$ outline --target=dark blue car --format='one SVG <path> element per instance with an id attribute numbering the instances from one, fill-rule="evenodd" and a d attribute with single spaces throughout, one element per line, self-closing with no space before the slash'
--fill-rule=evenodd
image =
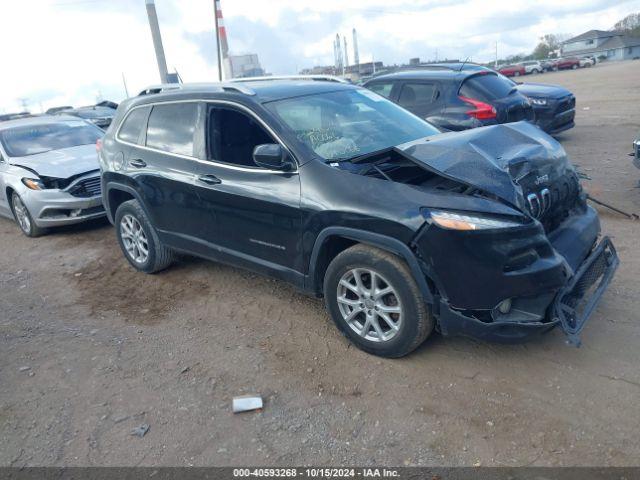
<path id="1" fill-rule="evenodd" d="M 529 99 L 535 115 L 533 122 L 546 132 L 554 135 L 574 127 L 575 109 L 575 96 L 568 90 L 560 86 L 528 83 L 518 83 L 485 66 L 471 63 L 439 63 L 422 66 L 421 73 L 427 73 L 431 71 L 476 72 L 488 72 L 497 75 L 504 86 L 504 91 L 515 89 L 522 95 Z M 377 77 L 367 82 L 366 86 L 373 85 L 382 77 Z M 413 113 L 417 112 L 409 108 Z M 498 84 L 498 80 L 493 83 Z"/>
<path id="2" fill-rule="evenodd" d="M 519 92 L 514 83 L 493 71 L 443 68 L 427 68 L 417 70 L 397 72 L 376 77 L 366 82 L 364 86 L 396 103 L 444 131 L 460 131 L 478 127 L 526 120 L 533 121 L 535 117 L 531 102 Z"/>

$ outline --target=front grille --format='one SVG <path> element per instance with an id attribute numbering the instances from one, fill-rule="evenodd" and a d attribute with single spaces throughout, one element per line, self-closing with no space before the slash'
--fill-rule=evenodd
<path id="1" fill-rule="evenodd" d="M 553 231 L 569 216 L 571 212 L 576 206 L 580 197 L 580 184 L 577 176 L 574 171 L 569 171 L 564 175 L 541 184 L 536 185 L 534 181 L 523 179 L 519 182 L 523 190 L 524 195 L 529 213 L 540 221 L 547 232 Z M 536 178 L 535 174 L 530 177 Z"/>
<path id="2" fill-rule="evenodd" d="M 97 196 L 101 194 L 101 186 L 100 177 L 92 177 L 79 181 L 68 190 L 69 193 L 74 196 L 84 198 Z"/>
<path id="3" fill-rule="evenodd" d="M 556 109 L 556 113 L 561 113 L 568 110 L 575 108 L 575 98 L 573 95 L 569 95 L 565 97 L 564 97 L 559 101 Z"/>

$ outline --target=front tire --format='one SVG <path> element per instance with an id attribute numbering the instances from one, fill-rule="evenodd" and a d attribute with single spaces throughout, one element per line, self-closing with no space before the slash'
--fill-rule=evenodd
<path id="1" fill-rule="evenodd" d="M 167 268 L 173 262 L 173 251 L 167 247 L 163 245 L 144 211 L 137 200 L 130 200 L 121 204 L 118 208 L 115 215 L 115 223 L 118 242 L 125 257 L 134 268 L 145 273 L 154 273 Z"/>
<path id="2" fill-rule="evenodd" d="M 36 225 L 30 213 L 19 195 L 15 192 L 12 193 L 11 204 L 14 218 L 20 229 L 26 236 L 33 238 L 40 236 L 46 233 L 46 229 L 41 228 Z"/>
<path id="3" fill-rule="evenodd" d="M 340 253 L 333 259 L 326 272 L 324 282 L 325 305 L 336 325 L 355 345 L 366 352 L 383 357 L 396 358 L 404 356 L 416 349 L 434 330 L 434 321 L 409 268 L 404 261 L 389 252 L 370 246 L 358 244 Z"/>

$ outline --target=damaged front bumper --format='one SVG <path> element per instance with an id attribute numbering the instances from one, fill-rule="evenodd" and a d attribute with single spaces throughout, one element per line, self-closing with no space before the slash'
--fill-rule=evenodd
<path id="1" fill-rule="evenodd" d="M 570 343 L 576 346 L 580 345 L 580 333 L 610 282 L 619 264 L 619 260 L 615 248 L 609 238 L 605 237 L 582 264 L 568 283 L 558 294 L 555 299 L 552 312 L 554 319 L 558 319 Z"/>
<path id="2" fill-rule="evenodd" d="M 507 295 L 509 306 L 501 312 L 498 303 L 493 303 L 494 307 L 477 307 L 465 302 L 459 291 L 452 289 L 433 307 L 442 335 L 465 335 L 496 342 L 511 343 L 526 340 L 560 326 L 568 337 L 569 343 L 578 346 L 580 342 L 579 335 L 610 282 L 619 264 L 619 260 L 612 242 L 606 237 L 596 244 L 599 228 L 599 224 L 596 212 L 588 206 L 582 213 L 573 215 L 546 238 L 554 256 L 533 263 L 530 267 L 506 274 L 491 276 L 477 268 L 473 268 L 475 274 L 465 277 L 474 279 L 477 290 L 483 285 L 482 298 L 497 299 L 495 292 L 517 291 L 517 295 Z M 506 244 L 520 247 L 512 238 L 506 238 Z M 464 258 L 466 265 L 473 266 L 472 258 Z M 470 291 L 465 298 L 474 297 Z M 479 305 L 477 298 L 472 304 Z"/>
<path id="3" fill-rule="evenodd" d="M 461 311 L 452 308 L 444 301 L 440 299 L 439 312 L 439 327 L 443 335 L 454 335 L 471 336 L 489 341 L 512 343 L 523 341 L 547 332 L 559 325 L 567 336 L 569 344 L 580 346 L 580 334 L 610 282 L 619 264 L 619 259 L 612 243 L 606 236 L 594 249 L 567 283 L 553 298 L 545 318 L 540 321 L 502 321 L 484 322 Z M 548 295 L 540 295 L 539 301 L 544 302 Z"/>

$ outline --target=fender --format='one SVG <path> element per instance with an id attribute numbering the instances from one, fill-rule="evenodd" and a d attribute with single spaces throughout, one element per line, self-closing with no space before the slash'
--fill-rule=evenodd
<path id="1" fill-rule="evenodd" d="M 115 220 L 111 215 L 111 211 L 110 207 L 108 203 L 109 193 L 112 190 L 117 190 L 125 192 L 130 194 L 137 200 L 144 211 L 149 217 L 149 212 L 147 211 L 145 203 L 142 201 L 142 197 L 140 195 L 133 187 L 114 181 L 107 181 L 103 195 L 103 204 L 104 204 L 108 219 L 110 223 L 114 224 Z"/>
<path id="2" fill-rule="evenodd" d="M 420 267 L 417 259 L 408 246 L 399 240 L 385 235 L 362 230 L 345 227 L 327 227 L 321 231 L 315 241 L 310 259 L 308 274 L 307 279 L 309 283 L 308 289 L 317 292 L 319 287 L 316 283 L 315 276 L 316 265 L 321 248 L 325 241 L 330 237 L 335 236 L 357 241 L 361 243 L 377 247 L 395 254 L 401 257 L 408 265 L 426 303 L 433 304 L 434 300 L 433 295 L 426 281 L 425 276 Z"/>

